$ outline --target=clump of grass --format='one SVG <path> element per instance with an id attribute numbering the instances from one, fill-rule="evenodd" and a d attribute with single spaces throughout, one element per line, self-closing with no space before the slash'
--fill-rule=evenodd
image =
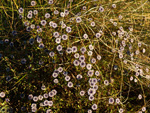
<path id="1" fill-rule="evenodd" d="M 8 36 L 2 36 L 1 47 L 6 49 L 1 51 L 0 57 L 2 66 L 2 70 L 7 70 L 2 72 L 1 83 L 0 83 L 3 87 L 0 94 L 1 98 L 2 106 L 10 106 L 9 110 L 14 109 L 14 112 L 77 112 L 89 112 L 87 113 L 96 112 L 117 112 L 121 113 L 126 112 L 149 112 L 149 100 L 148 96 L 149 86 L 149 43 L 145 41 L 147 37 L 143 37 L 142 32 L 148 29 L 140 29 L 139 22 L 144 11 L 141 13 L 135 14 L 131 16 L 130 13 L 138 12 L 147 2 L 142 3 L 134 1 L 114 1 L 110 2 L 106 1 L 90 0 L 84 1 L 57 1 L 49 0 L 47 1 L 29 1 L 25 3 L 25 1 L 13 2 L 11 17 L 11 27 L 7 26 L 2 26 L 6 29 L 10 30 L 12 32 L 5 31 Z M 14 28 L 12 27 L 14 23 L 14 15 L 17 11 L 19 20 L 15 21 L 20 23 L 26 27 L 23 28 L 20 24 Z M 2 10 L 6 14 L 2 19 L 6 18 L 10 20 L 8 12 L 5 8 L 6 4 L 3 1 Z M 141 6 L 133 8 L 136 4 Z"/>

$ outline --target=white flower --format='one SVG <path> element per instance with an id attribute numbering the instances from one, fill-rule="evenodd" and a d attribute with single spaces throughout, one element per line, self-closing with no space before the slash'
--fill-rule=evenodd
<path id="1" fill-rule="evenodd" d="M 120 99 L 118 98 L 116 98 L 116 103 L 119 104 L 120 103 Z"/>
<path id="2" fill-rule="evenodd" d="M 42 20 L 41 23 L 42 26 L 45 26 L 47 22 L 45 21 L 47 20 Z"/>
<path id="3" fill-rule="evenodd" d="M 98 109 L 97 108 L 97 104 L 93 104 L 91 108 L 94 110 Z"/>
<path id="4" fill-rule="evenodd" d="M 65 80 L 68 81 L 70 80 L 70 76 L 65 76 Z"/>
<path id="5" fill-rule="evenodd" d="M 36 1 L 31 1 L 31 6 L 35 6 L 36 5 Z"/>
<path id="6" fill-rule="evenodd" d="M 85 33 L 83 36 L 84 39 L 87 39 L 88 37 L 87 33 L 86 35 Z"/>
<path id="7" fill-rule="evenodd" d="M 95 26 L 95 22 L 91 22 L 91 26 L 94 27 Z"/>
<path id="8" fill-rule="evenodd" d="M 45 15 L 45 18 L 49 18 L 50 16 L 49 12 L 48 14 L 47 12 Z"/>
<path id="9" fill-rule="evenodd" d="M 79 53 L 75 53 L 74 56 L 75 58 L 79 58 Z"/>
<path id="10" fill-rule="evenodd" d="M 90 101 L 93 101 L 94 100 L 94 96 L 92 95 L 90 95 L 89 98 Z"/>
<path id="11" fill-rule="evenodd" d="M 66 27 L 66 32 L 70 33 L 72 29 L 70 28 L 72 27 Z"/>
<path id="12" fill-rule="evenodd" d="M 80 91 L 80 95 L 83 96 L 85 95 L 85 91 L 81 90 L 83 91 Z"/>
<path id="13" fill-rule="evenodd" d="M 123 113 L 124 111 L 121 107 L 119 110 L 119 113 Z"/>
<path id="14" fill-rule="evenodd" d="M 95 37 L 96 35 L 96 38 L 100 38 L 101 34 L 100 33 L 96 33 Z"/>
<path id="15" fill-rule="evenodd" d="M 73 88 L 73 83 L 72 82 L 68 82 L 67 86 L 71 88 L 72 86 Z"/>
<path id="16" fill-rule="evenodd" d="M 114 98 L 109 98 L 109 104 L 113 104 L 114 102 Z"/>
<path id="17" fill-rule="evenodd" d="M 62 49 L 62 47 L 63 46 L 59 45 L 56 47 L 57 51 L 61 51 Z"/>
<path id="18" fill-rule="evenodd" d="M 138 96 L 138 99 L 142 100 L 140 99 L 142 99 L 142 95 L 140 93 Z"/>
<path id="19" fill-rule="evenodd" d="M 104 83 L 105 85 L 109 85 L 109 81 L 107 80 L 105 80 Z"/>
<path id="20" fill-rule="evenodd" d="M 57 38 L 59 37 L 59 32 L 54 32 L 53 35 L 56 39 Z"/>
<path id="21" fill-rule="evenodd" d="M 91 64 L 87 64 L 86 67 L 88 70 L 91 70 L 92 66 Z"/>
<path id="22" fill-rule="evenodd" d="M 76 20 L 77 23 L 80 23 L 82 21 L 81 17 L 77 17 Z"/>
<path id="23" fill-rule="evenodd" d="M 63 34 L 61 38 L 64 40 L 67 40 L 68 39 L 68 35 L 64 34 Z"/>

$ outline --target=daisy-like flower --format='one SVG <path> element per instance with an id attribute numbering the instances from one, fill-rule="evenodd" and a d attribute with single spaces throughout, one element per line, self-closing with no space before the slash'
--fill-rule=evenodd
<path id="1" fill-rule="evenodd" d="M 48 104 L 48 106 L 52 106 L 53 105 L 53 101 L 49 101 Z"/>
<path id="2" fill-rule="evenodd" d="M 48 95 L 50 96 L 48 97 L 53 97 L 54 96 L 54 92 L 50 91 Z"/>
<path id="3" fill-rule="evenodd" d="M 79 58 L 79 53 L 75 53 L 74 56 L 74 58 Z"/>
<path id="4" fill-rule="evenodd" d="M 66 27 L 66 32 L 70 33 L 72 31 L 71 27 Z"/>
<path id="5" fill-rule="evenodd" d="M 123 113 L 124 111 L 121 107 L 119 110 L 119 113 Z"/>
<path id="6" fill-rule="evenodd" d="M 29 100 L 33 99 L 33 95 L 31 94 L 29 94 L 28 97 Z"/>
<path id="7" fill-rule="evenodd" d="M 75 77 L 79 80 L 82 79 L 82 75 L 80 74 L 79 74 Z"/>
<path id="8" fill-rule="evenodd" d="M 55 15 L 59 14 L 59 12 L 60 11 L 56 10 L 54 12 Z"/>
<path id="9" fill-rule="evenodd" d="M 60 15 L 61 17 L 65 17 L 65 13 L 63 12 L 61 12 Z"/>
<path id="10" fill-rule="evenodd" d="M 46 13 L 45 16 L 45 18 L 50 18 L 50 14 L 48 13 Z"/>
<path id="11" fill-rule="evenodd" d="M 69 12 L 70 11 L 66 10 L 64 12 L 66 17 L 69 13 Z"/>
<path id="12" fill-rule="evenodd" d="M 52 21 L 50 21 L 49 23 L 49 27 L 50 25 L 52 27 L 54 22 Z"/>
<path id="13" fill-rule="evenodd" d="M 87 64 L 86 67 L 88 70 L 91 70 L 92 66 L 91 64 Z"/>
<path id="14" fill-rule="evenodd" d="M 92 58 L 91 61 L 91 63 L 95 64 L 96 63 L 96 59 L 94 58 Z"/>
<path id="15" fill-rule="evenodd" d="M 54 79 L 53 82 L 56 84 L 59 82 L 58 79 Z"/>
<path id="16" fill-rule="evenodd" d="M 36 5 L 36 1 L 31 1 L 31 6 L 35 6 Z"/>
<path id="17" fill-rule="evenodd" d="M 82 68 L 86 66 L 86 64 L 83 60 L 82 62 L 81 60 L 80 65 Z"/>
<path id="18" fill-rule="evenodd" d="M 5 92 L 1 92 L 0 95 L 1 98 L 4 98 L 5 96 Z"/>
<path id="19" fill-rule="evenodd" d="M 95 26 L 95 22 L 91 22 L 91 26 L 94 27 Z"/>
<path id="20" fill-rule="evenodd" d="M 39 46 L 40 49 L 44 48 L 44 44 L 42 43 L 40 43 Z"/>
<path id="21" fill-rule="evenodd" d="M 58 76 L 58 73 L 55 72 L 51 75 L 55 78 Z"/>
<path id="22" fill-rule="evenodd" d="M 88 37 L 87 33 L 86 35 L 85 33 L 83 36 L 84 39 L 87 39 Z"/>
<path id="23" fill-rule="evenodd" d="M 84 55 L 80 55 L 79 58 L 80 61 L 85 61 L 85 56 Z"/>
<path id="24" fill-rule="evenodd" d="M 49 101 L 47 100 L 45 100 L 44 103 L 45 106 L 47 106 Z"/>
<path id="25" fill-rule="evenodd" d="M 66 24 L 62 24 L 61 26 L 63 29 L 66 28 Z"/>
<path id="26" fill-rule="evenodd" d="M 57 94 L 57 90 L 53 89 L 52 91 L 54 94 L 55 96 Z"/>
<path id="27" fill-rule="evenodd" d="M 46 112 L 47 113 L 51 113 L 53 111 L 51 109 L 47 109 Z"/>
<path id="28" fill-rule="evenodd" d="M 116 4 L 112 4 L 112 8 L 116 8 Z"/>
<path id="29" fill-rule="evenodd" d="M 95 37 L 96 35 L 96 38 L 100 38 L 101 34 L 100 33 L 96 33 Z"/>
<path id="30" fill-rule="evenodd" d="M 43 100 L 43 96 L 41 95 L 39 95 L 38 98 L 38 100 Z"/>
<path id="31" fill-rule="evenodd" d="M 94 70 L 89 70 L 87 73 L 88 76 L 91 77 L 93 76 L 94 72 Z"/>
<path id="32" fill-rule="evenodd" d="M 92 56 L 93 54 L 93 52 L 91 51 L 89 51 L 87 52 L 88 56 Z"/>
<path id="33" fill-rule="evenodd" d="M 32 108 L 36 108 L 37 106 L 37 104 L 36 103 L 32 103 L 31 106 Z"/>
<path id="34" fill-rule="evenodd" d="M 68 39 L 68 35 L 64 34 L 63 34 L 61 38 L 64 40 L 67 40 Z"/>
<path id="35" fill-rule="evenodd" d="M 48 94 L 46 92 L 43 96 L 44 98 L 48 98 Z"/>
<path id="36" fill-rule="evenodd" d="M 98 89 L 98 85 L 94 85 L 93 88 L 93 89 L 97 90 Z"/>
<path id="37" fill-rule="evenodd" d="M 53 0 L 49 0 L 48 3 L 48 4 L 52 5 L 50 4 L 53 4 Z"/>
<path id="38" fill-rule="evenodd" d="M 94 110 L 98 109 L 97 108 L 97 104 L 93 104 L 91 108 Z"/>
<path id="39" fill-rule="evenodd" d="M 77 17 L 76 20 L 77 23 L 80 23 L 82 21 L 81 17 Z"/>
<path id="40" fill-rule="evenodd" d="M 77 60 L 74 60 L 73 63 L 75 66 L 79 66 L 80 64 L 81 63 Z"/>
<path id="41" fill-rule="evenodd" d="M 32 17 L 32 13 L 29 13 L 27 16 L 27 18 L 31 19 Z"/>
<path id="42" fill-rule="evenodd" d="M 94 96 L 92 95 L 90 95 L 89 98 L 90 101 L 93 101 L 94 100 Z"/>
<path id="43" fill-rule="evenodd" d="M 101 12 L 105 11 L 104 10 L 104 9 L 101 5 L 99 8 L 100 13 Z"/>
<path id="44" fill-rule="evenodd" d="M 57 69 L 60 74 L 63 70 L 63 69 L 64 68 L 60 67 Z"/>
<path id="45" fill-rule="evenodd" d="M 97 83 L 97 79 L 96 78 L 92 78 L 92 83 L 96 84 Z M 93 69 L 93 71 L 94 71 L 94 70 Z"/>
<path id="46" fill-rule="evenodd" d="M 97 55 L 97 60 L 101 60 L 101 55 Z"/>
<path id="47" fill-rule="evenodd" d="M 92 110 L 90 109 L 89 108 L 87 113 L 92 113 Z"/>
<path id="48" fill-rule="evenodd" d="M 53 57 L 55 54 L 52 50 L 49 54 L 50 57 Z"/>
<path id="49" fill-rule="evenodd" d="M 94 95 L 96 92 L 96 90 L 92 88 L 89 88 L 88 93 L 88 95 Z"/>
<path id="50" fill-rule="evenodd" d="M 119 58 L 122 59 L 123 58 L 123 54 L 121 53 L 119 53 Z"/>
<path id="51" fill-rule="evenodd" d="M 55 27 L 56 29 L 58 25 L 56 24 L 58 23 L 53 23 L 52 27 L 55 29 Z"/>
<path id="52" fill-rule="evenodd" d="M 104 80 L 104 84 L 107 85 L 109 85 L 109 81 L 108 80 Z"/>
<path id="53" fill-rule="evenodd" d="M 85 95 L 85 91 L 81 90 L 83 91 L 80 91 L 80 95 L 83 96 Z"/>
<path id="54" fill-rule="evenodd" d="M 72 51 L 72 48 L 68 47 L 66 50 L 66 51 L 69 55 Z"/>
<path id="55" fill-rule="evenodd" d="M 47 24 L 46 20 L 41 20 L 41 25 L 44 26 Z"/>
<path id="56" fill-rule="evenodd" d="M 23 13 L 24 11 L 25 10 L 21 7 L 21 9 L 20 7 L 18 11 L 20 12 L 18 13 Z"/>
<path id="57" fill-rule="evenodd" d="M 98 76 L 100 75 L 99 71 L 95 71 L 95 75 Z"/>
<path id="58" fill-rule="evenodd" d="M 56 47 L 57 51 L 61 51 L 62 49 L 62 47 L 63 46 L 59 45 Z"/>
<path id="59" fill-rule="evenodd" d="M 68 81 L 70 80 L 70 76 L 65 76 L 65 80 Z"/>
<path id="60" fill-rule="evenodd" d="M 109 98 L 109 104 L 113 104 L 114 102 L 114 98 Z"/>
<path id="61" fill-rule="evenodd" d="M 77 47 L 76 46 L 72 46 L 72 52 L 75 52 L 73 53 L 77 52 Z"/>
<path id="62" fill-rule="evenodd" d="M 116 26 L 117 26 L 117 22 L 113 22 L 113 25 Z M 123 35 L 121 34 L 120 34 L 121 36 Z"/>
<path id="63" fill-rule="evenodd" d="M 55 41 L 57 44 L 61 43 L 61 38 L 56 38 Z"/>
<path id="64" fill-rule="evenodd" d="M 140 93 L 138 96 L 139 101 L 140 100 L 142 99 L 142 95 Z"/>
<path id="65" fill-rule="evenodd" d="M 30 25 L 31 29 L 35 29 L 35 25 L 33 24 Z"/>
<path id="66" fill-rule="evenodd" d="M 120 99 L 118 98 L 116 98 L 115 102 L 118 104 L 120 104 Z"/>
<path id="67" fill-rule="evenodd" d="M 36 96 L 34 96 L 33 99 L 34 102 L 37 102 L 38 101 L 38 97 Z"/>
<path id="68" fill-rule="evenodd" d="M 85 10 L 88 8 L 85 6 L 83 6 L 82 9 Z"/>
<path id="69" fill-rule="evenodd" d="M 33 13 L 35 15 L 39 14 L 38 13 L 38 10 L 34 10 Z"/>
<path id="70" fill-rule="evenodd" d="M 67 86 L 71 88 L 72 86 L 73 88 L 73 83 L 72 82 L 68 82 Z"/>
<path id="71" fill-rule="evenodd" d="M 146 111 L 146 107 L 142 107 L 142 111 L 145 112 Z"/>
<path id="72" fill-rule="evenodd" d="M 85 47 L 81 47 L 80 52 L 81 50 L 82 55 L 83 54 L 86 52 L 86 48 Z"/>
<path id="73" fill-rule="evenodd" d="M 94 49 L 94 46 L 93 45 L 89 45 L 89 49 L 92 50 Z"/>
<path id="74" fill-rule="evenodd" d="M 132 75 L 130 78 L 130 82 L 131 81 L 134 79 Z"/>

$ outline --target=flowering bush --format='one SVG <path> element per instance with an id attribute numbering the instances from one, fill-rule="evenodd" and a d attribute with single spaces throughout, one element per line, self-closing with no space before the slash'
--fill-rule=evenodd
<path id="1" fill-rule="evenodd" d="M 142 3 L 135 1 L 131 2 L 117 1 L 110 2 L 106 1 L 90 0 L 83 1 L 73 0 L 58 1 L 56 0 L 45 0 L 33 1 L 15 1 L 11 2 L 12 6 L 11 12 L 3 7 L 2 23 L 2 27 L 4 35 L 2 34 L 0 43 L 1 49 L 0 54 L 1 72 L 0 107 L 1 112 L 10 112 L 21 113 L 26 112 L 53 113 L 82 113 L 89 112 L 105 113 L 116 112 L 120 113 L 127 112 L 150 112 L 149 107 L 149 81 L 150 77 L 149 72 L 149 43 L 146 38 L 149 38 L 144 31 L 147 31 L 147 26 L 139 22 L 141 15 L 138 11 L 140 11 L 141 7 L 134 7 L 135 4 L 140 4 Z M 4 0 L 2 7 L 10 6 Z M 143 22 L 147 22 L 147 20 L 143 20 Z M 5 21 L 6 19 L 10 22 Z M 147 4 L 146 2 L 142 4 Z"/>

